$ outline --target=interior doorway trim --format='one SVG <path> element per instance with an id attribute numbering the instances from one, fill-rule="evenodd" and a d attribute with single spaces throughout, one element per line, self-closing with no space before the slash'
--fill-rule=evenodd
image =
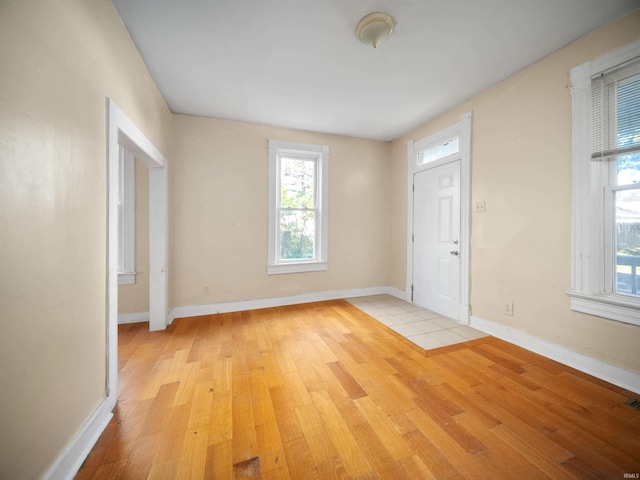
<path id="1" fill-rule="evenodd" d="M 142 132 L 111 99 L 107 98 L 107 268 L 108 272 L 107 285 L 107 397 L 108 403 L 114 406 L 117 398 L 117 367 L 118 281 L 118 211 L 117 202 L 118 176 L 118 146 L 122 145 L 149 168 L 149 268 L 150 272 L 149 311 L 150 330 L 161 330 L 166 328 L 168 309 L 168 282 L 167 275 L 168 253 L 168 216 L 167 160 Z"/>
<path id="2" fill-rule="evenodd" d="M 460 237 L 460 279 L 459 322 L 468 325 L 470 320 L 470 227 L 471 205 L 471 138 L 472 112 L 462 114 L 458 122 L 440 131 L 418 141 L 410 140 L 407 146 L 407 158 L 408 162 L 407 175 L 407 272 L 405 294 L 412 302 L 413 268 L 414 202 L 413 186 L 415 174 L 420 170 L 441 164 L 437 162 L 417 168 L 416 153 L 425 147 L 448 139 L 454 136 L 459 136 L 460 148 L 461 175 L 460 180 L 460 202 L 461 214 Z"/>

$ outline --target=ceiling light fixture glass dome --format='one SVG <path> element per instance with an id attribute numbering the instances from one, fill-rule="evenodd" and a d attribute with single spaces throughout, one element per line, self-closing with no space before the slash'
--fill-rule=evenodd
<path id="1" fill-rule="evenodd" d="M 376 12 L 368 15 L 361 19 L 357 27 L 357 38 L 364 44 L 376 48 L 384 42 L 389 36 L 393 30 L 394 26 L 393 19 L 388 14 Z"/>

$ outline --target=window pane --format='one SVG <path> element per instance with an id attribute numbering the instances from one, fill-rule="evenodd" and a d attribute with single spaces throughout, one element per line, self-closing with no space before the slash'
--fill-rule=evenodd
<path id="1" fill-rule="evenodd" d="M 282 158 L 281 163 L 280 181 L 281 189 L 281 206 L 285 208 L 314 208 L 315 203 L 315 161 L 311 160 L 304 160 L 288 158 Z"/>
<path id="2" fill-rule="evenodd" d="M 299 259 L 314 259 L 315 225 L 315 216 L 313 211 L 303 211 L 295 210 L 293 211 L 281 211 L 280 224 L 280 255 L 282 260 Z"/>
<path id="3" fill-rule="evenodd" d="M 455 137 L 440 144 L 428 148 L 417 153 L 417 165 L 423 165 L 459 152 L 459 137 Z"/>
<path id="4" fill-rule="evenodd" d="M 640 152 L 629 154 L 616 157 L 617 163 L 617 185 L 631 185 L 636 183 L 640 184 Z"/>
<path id="5" fill-rule="evenodd" d="M 616 293 L 639 295 L 640 287 L 640 188 L 636 189 L 624 190 L 615 192 L 616 249 Z"/>

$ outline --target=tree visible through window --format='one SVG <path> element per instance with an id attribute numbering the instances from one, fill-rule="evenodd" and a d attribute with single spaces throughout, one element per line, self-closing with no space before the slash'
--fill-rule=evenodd
<path id="1" fill-rule="evenodd" d="M 281 194 L 280 215 L 280 255 L 282 259 L 313 259 L 315 243 L 315 161 L 295 158 L 283 158 L 281 162 L 280 177 Z"/>

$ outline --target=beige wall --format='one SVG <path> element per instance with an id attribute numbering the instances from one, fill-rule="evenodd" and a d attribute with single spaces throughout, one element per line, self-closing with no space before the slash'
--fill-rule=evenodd
<path id="1" fill-rule="evenodd" d="M 135 164 L 135 259 L 136 281 L 133 285 L 120 285 L 118 289 L 118 314 L 149 312 L 149 168 L 140 161 L 136 159 Z"/>
<path id="2" fill-rule="evenodd" d="M 639 328 L 570 312 L 568 302 L 570 237 L 570 101 L 568 85 L 569 68 L 640 38 L 639 11 L 592 34 L 479 95 L 391 144 L 218 120 L 179 116 L 172 117 L 109 0 L 26 1 L 6 0 L 0 3 L 0 260 L 0 386 L 0 478 L 23 479 L 39 478 L 50 468 L 105 396 L 106 160 L 105 97 L 111 97 L 167 157 L 173 136 L 171 183 L 170 305 L 191 305 L 385 285 L 404 289 L 406 270 L 406 141 L 421 138 L 456 121 L 465 111 L 473 111 L 473 200 L 486 200 L 488 212 L 472 216 L 471 301 L 474 315 L 510 326 L 580 352 L 640 372 Z M 267 139 L 330 145 L 329 238 L 330 269 L 325 272 L 267 276 Z M 506 300 L 515 302 L 515 318 L 501 316 L 500 304 Z"/>
<path id="3" fill-rule="evenodd" d="M 386 286 L 388 277 L 388 172 L 389 144 L 379 142 L 327 135 L 228 121 L 176 115 L 173 119 L 173 192 L 172 203 L 173 225 L 172 270 L 171 280 L 174 304 L 180 306 L 265 298 L 334 290 Z M 330 147 L 329 170 L 329 271 L 270 276 L 266 274 L 267 255 L 268 139 L 326 145 Z M 209 285 L 209 294 L 204 293 L 204 285 Z"/>
<path id="4" fill-rule="evenodd" d="M 165 155 L 170 153 L 171 115 L 109 0 L 20 1 L 8 0 L 0 2 L 0 184 L 0 306 L 2 322 L 0 346 L 0 479 L 37 479 L 47 472 L 105 397 L 105 376 L 106 182 L 106 97 L 111 97 Z"/>
<path id="5" fill-rule="evenodd" d="M 487 90 L 396 141 L 392 145 L 391 190 L 390 282 L 392 286 L 404 289 L 406 272 L 406 143 L 411 138 L 418 140 L 456 122 L 464 112 L 473 111 L 472 178 L 472 201 L 486 200 L 486 213 L 472 213 L 471 260 L 471 306 L 473 315 L 524 331 L 534 336 L 636 372 L 640 372 L 640 356 L 636 347 L 640 342 L 640 328 L 572 312 L 566 292 L 570 289 L 571 189 L 571 108 L 569 73 L 571 68 L 640 38 L 640 10 L 593 33 Z M 514 302 L 515 317 L 501 315 L 502 301 Z"/>

